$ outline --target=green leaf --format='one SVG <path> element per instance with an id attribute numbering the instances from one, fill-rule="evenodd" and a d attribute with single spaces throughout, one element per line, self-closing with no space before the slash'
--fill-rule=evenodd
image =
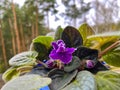
<path id="1" fill-rule="evenodd" d="M 39 36 L 33 40 L 35 52 L 36 50 L 38 52 L 38 56 L 36 57 L 37 59 L 43 61 L 41 60 L 48 59 L 49 54 L 48 56 L 48 54 L 51 48 L 51 43 L 53 40 L 53 38 L 48 36 Z"/>
<path id="2" fill-rule="evenodd" d="M 2 76 L 2 79 L 6 82 L 10 80 L 19 76 L 20 74 L 21 73 L 17 71 L 15 67 L 13 67 L 9 68 L 7 71 L 6 70 Z"/>
<path id="3" fill-rule="evenodd" d="M 63 89 L 61 90 L 98 90 L 97 87 L 94 77 L 90 72 L 86 71 L 80 71 L 77 76 L 75 80 Z"/>
<path id="4" fill-rule="evenodd" d="M 92 40 L 100 41 L 100 39 L 103 39 L 103 41 L 106 37 L 107 39 L 110 38 L 120 38 L 120 31 L 115 31 L 113 32 L 108 32 L 94 35 L 92 35 L 88 37 L 87 38 L 87 39 Z"/>
<path id="5" fill-rule="evenodd" d="M 80 62 L 81 62 L 79 58 L 75 56 L 74 56 L 71 63 L 67 65 L 64 66 L 64 71 L 69 72 L 70 72 L 80 67 Z"/>
<path id="6" fill-rule="evenodd" d="M 98 61 L 94 67 L 89 69 L 90 68 L 86 68 L 86 70 L 91 72 L 91 73 L 95 74 L 100 71 L 105 71 L 110 69 L 104 65 L 99 61 Z"/>
<path id="7" fill-rule="evenodd" d="M 56 31 L 55 34 L 55 40 L 57 40 L 61 39 L 62 34 L 63 30 L 61 27 L 62 26 L 59 26 Z"/>
<path id="8" fill-rule="evenodd" d="M 33 38 L 33 43 L 39 43 L 43 45 L 48 49 L 51 47 L 51 43 L 53 40 L 53 38 L 49 36 L 40 36 L 36 37 L 34 40 Z"/>
<path id="9" fill-rule="evenodd" d="M 80 46 L 82 47 L 78 47 L 74 54 L 74 55 L 78 57 L 82 60 L 82 59 L 91 60 L 97 61 L 98 55 L 98 50 L 94 49 L 86 48 L 88 47 Z"/>
<path id="10" fill-rule="evenodd" d="M 12 66 L 16 66 L 27 65 L 34 65 L 35 63 L 35 59 L 36 61 L 35 57 L 37 56 L 37 52 L 33 51 L 25 51 L 27 52 L 23 52 L 16 55 L 9 60 L 9 64 Z"/>
<path id="11" fill-rule="evenodd" d="M 117 67 L 120 67 L 120 44 L 119 47 L 117 47 L 109 51 L 109 52 L 104 55 L 102 56 L 104 57 L 102 57 L 104 61 L 105 61 L 109 64 Z"/>
<path id="12" fill-rule="evenodd" d="M 102 45 L 101 47 L 101 51 L 102 51 L 114 43 L 116 42 L 111 41 L 109 42 L 108 42 Z"/>
<path id="13" fill-rule="evenodd" d="M 63 70 L 55 69 L 51 71 L 49 71 L 51 72 L 47 75 L 52 78 L 52 83 L 50 85 L 51 90 L 61 90 L 63 88 L 73 80 L 73 77 L 74 79 L 78 71 L 76 70 L 72 72 L 68 73 L 64 72 Z"/>
<path id="14" fill-rule="evenodd" d="M 46 77 L 48 73 L 50 70 L 42 66 L 34 66 L 34 68 L 29 72 L 26 74 L 36 74 L 41 76 Z"/>
<path id="15" fill-rule="evenodd" d="M 45 78 L 38 75 L 33 75 L 35 74 L 31 75 L 33 74 L 29 75 L 25 75 L 12 80 L 8 82 L 3 86 L 1 90 L 38 90 L 42 87 L 49 85 L 51 83 L 51 79 L 49 78 Z"/>
<path id="16" fill-rule="evenodd" d="M 120 88 L 120 74 L 112 71 L 101 71 L 103 72 L 98 72 L 97 75 L 95 75 L 96 80 L 97 84 L 98 90 L 119 90 Z"/>
<path id="17" fill-rule="evenodd" d="M 34 47 L 35 51 L 39 52 L 38 53 L 38 56 L 35 58 L 38 60 L 42 60 L 47 59 L 48 55 L 47 55 L 49 50 L 45 47 L 46 46 L 40 43 L 34 43 Z"/>
<path id="18" fill-rule="evenodd" d="M 83 44 L 83 40 L 81 35 L 80 34 L 78 30 L 71 26 L 67 26 L 64 30 L 62 34 L 62 39 L 65 43 L 67 47 L 77 47 L 82 45 Z"/>
<path id="19" fill-rule="evenodd" d="M 93 29 L 86 23 L 85 23 L 81 25 L 78 30 L 79 30 L 80 33 L 83 39 L 83 44 L 85 45 L 87 37 L 91 35 L 94 35 L 95 33 Z"/>
<path id="20" fill-rule="evenodd" d="M 87 43 L 89 43 L 90 44 L 91 42 L 91 47 L 94 48 L 100 49 L 102 45 L 104 45 L 106 43 L 110 42 L 114 42 L 120 38 L 120 31 L 117 31 L 113 32 L 108 32 L 100 34 L 92 35 L 87 37 Z"/>

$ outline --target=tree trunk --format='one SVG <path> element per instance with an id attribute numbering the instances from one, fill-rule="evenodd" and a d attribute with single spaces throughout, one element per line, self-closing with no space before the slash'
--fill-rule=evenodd
<path id="1" fill-rule="evenodd" d="M 36 23 L 35 21 L 36 26 L 36 30 L 35 35 L 38 36 L 39 35 L 38 30 L 38 6 L 36 4 Z"/>
<path id="2" fill-rule="evenodd" d="M 6 51 L 5 44 L 3 35 L 2 34 L 2 28 L 1 19 L 0 21 L 0 34 L 1 38 L 0 36 L 1 40 L 2 47 L 3 57 L 4 63 L 6 70 L 8 66 L 7 58 L 6 53 Z"/>
<path id="3" fill-rule="evenodd" d="M 36 38 L 35 37 L 35 30 L 34 25 L 33 23 L 31 28 L 32 30 L 32 39 Z"/>
<path id="4" fill-rule="evenodd" d="M 20 28 L 21 40 L 21 48 L 22 46 L 21 51 L 25 51 L 26 50 L 25 41 L 23 30 L 23 28 L 21 20 L 20 21 Z"/>
<path id="5" fill-rule="evenodd" d="M 13 29 L 12 22 L 10 18 L 9 19 L 10 31 L 11 31 L 12 39 L 12 43 L 13 53 L 15 56 L 16 52 L 16 46 L 15 37 Z"/>
<path id="6" fill-rule="evenodd" d="M 14 28 L 16 36 L 16 42 L 18 53 L 22 52 L 21 51 L 20 39 L 19 32 L 17 24 L 17 20 L 16 15 L 14 3 L 12 1 L 12 9 L 14 20 Z"/>

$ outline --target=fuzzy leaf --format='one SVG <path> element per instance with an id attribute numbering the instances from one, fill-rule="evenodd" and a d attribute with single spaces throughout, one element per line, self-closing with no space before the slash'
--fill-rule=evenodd
<path id="1" fill-rule="evenodd" d="M 56 31 L 55 34 L 55 40 L 57 40 L 61 39 L 62 34 L 63 30 L 61 27 L 62 26 L 59 26 Z"/>
<path id="2" fill-rule="evenodd" d="M 83 39 L 83 44 L 85 44 L 87 37 L 91 35 L 94 35 L 95 34 L 94 30 L 87 24 L 85 23 L 81 25 L 78 30 L 79 30 L 80 33 Z"/>
<path id="3" fill-rule="evenodd" d="M 90 72 L 86 71 L 83 71 L 79 72 L 75 80 L 63 89 L 61 90 L 98 90 L 97 87 L 94 77 Z"/>
<path id="4" fill-rule="evenodd" d="M 116 42 L 112 41 L 109 41 L 111 42 L 108 42 L 102 45 L 101 47 L 101 51 L 102 51 L 114 43 Z"/>
<path id="5" fill-rule="evenodd" d="M 112 71 L 101 71 L 103 72 L 98 72 L 97 75 L 95 75 L 96 80 L 97 84 L 97 86 L 98 90 L 119 90 L 120 88 L 120 74 Z"/>
<path id="6" fill-rule="evenodd" d="M 23 52 L 16 55 L 9 60 L 9 64 L 12 66 L 16 66 L 27 65 L 34 65 L 35 63 L 35 57 L 37 56 L 37 52 L 33 51 L 25 51 L 27 52 Z"/>
<path id="7" fill-rule="evenodd" d="M 34 43 L 34 48 L 36 52 L 37 50 L 38 54 L 36 58 L 38 60 L 42 60 L 47 59 L 48 54 L 47 56 L 48 52 L 48 49 L 45 47 L 46 46 L 40 43 Z"/>
<path id="8" fill-rule="evenodd" d="M 64 71 L 69 72 L 70 72 L 78 68 L 79 66 L 80 68 L 80 62 L 81 62 L 79 58 L 75 56 L 74 56 L 71 63 L 65 66 L 64 67 Z"/>
<path id="9" fill-rule="evenodd" d="M 3 86 L 1 90 L 38 90 L 42 87 L 49 85 L 51 83 L 51 79 L 49 78 L 42 78 L 42 77 L 38 75 L 33 75 L 35 74 L 31 75 L 33 74 L 29 75 L 25 75 L 12 80 L 8 82 Z"/>
<path id="10" fill-rule="evenodd" d="M 34 40 L 33 38 L 33 43 L 40 43 L 46 47 L 48 50 L 51 46 L 51 42 L 53 41 L 53 38 L 49 36 L 40 36 L 36 37 Z"/>
<path id="11" fill-rule="evenodd" d="M 117 32 L 108 32 L 100 34 L 98 34 L 90 36 L 87 37 L 87 43 L 89 43 L 90 44 L 91 42 L 91 47 L 94 48 L 100 49 L 100 47 L 106 43 L 113 41 L 111 42 L 113 42 L 119 39 L 120 37 L 120 31 L 115 31 Z"/>
<path id="12" fill-rule="evenodd" d="M 15 67 L 13 67 L 9 68 L 7 71 L 6 70 L 2 76 L 2 78 L 4 81 L 5 82 L 9 81 L 10 80 L 19 76 L 20 74 L 21 73 L 17 71 Z"/>
<path id="13" fill-rule="evenodd" d="M 38 66 L 35 66 L 31 71 L 27 73 L 28 75 L 31 74 L 36 74 L 42 76 L 47 76 L 47 75 L 49 71 L 49 69 L 47 69 L 41 66 L 42 67 Z"/>
<path id="14" fill-rule="evenodd" d="M 120 46 L 118 47 L 117 47 L 111 50 L 107 53 L 104 55 L 103 54 L 103 58 L 102 56 L 103 60 L 105 60 L 108 64 L 118 67 L 120 67 Z"/>
<path id="15" fill-rule="evenodd" d="M 120 38 L 120 31 L 115 31 L 113 32 L 108 32 L 100 34 L 92 35 L 87 38 L 87 39 L 92 40 L 100 41 L 100 39 L 104 39 L 102 40 L 106 39 L 111 38 L 115 39 L 113 38 Z"/>
<path id="16" fill-rule="evenodd" d="M 64 30 L 62 34 L 62 39 L 65 43 L 67 47 L 77 47 L 82 45 L 83 44 L 83 40 L 81 35 L 80 34 L 78 30 L 73 27 L 69 26 L 67 26 Z"/>
<path id="17" fill-rule="evenodd" d="M 56 69 L 52 71 L 47 75 L 52 78 L 52 83 L 50 85 L 51 90 L 60 90 L 65 87 L 65 86 L 71 82 L 76 75 L 78 71 L 77 70 L 69 73 L 67 73 L 58 69 Z"/>
<path id="18" fill-rule="evenodd" d="M 48 59 L 49 54 L 48 56 L 48 54 L 51 47 L 51 43 L 53 40 L 53 38 L 49 36 L 39 36 L 33 40 L 34 47 L 35 51 L 39 52 L 38 53 L 38 57 L 37 55 L 36 59 L 43 61 L 41 60 Z"/>
<path id="19" fill-rule="evenodd" d="M 74 55 L 78 57 L 82 60 L 83 59 L 95 60 L 96 61 L 98 57 L 98 50 L 94 49 L 91 49 L 86 47 L 80 46 L 82 47 L 78 47 L 76 51 L 75 50 Z"/>

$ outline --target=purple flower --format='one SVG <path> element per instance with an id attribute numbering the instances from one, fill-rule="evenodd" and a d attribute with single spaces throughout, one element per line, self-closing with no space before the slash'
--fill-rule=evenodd
<path id="1" fill-rule="evenodd" d="M 46 63 L 49 68 L 53 68 L 55 66 L 54 62 L 55 61 L 51 59 L 46 62 Z"/>
<path id="2" fill-rule="evenodd" d="M 95 65 L 95 63 L 91 60 L 86 60 L 86 67 L 89 68 L 93 68 Z"/>
<path id="3" fill-rule="evenodd" d="M 77 49 L 73 48 L 66 48 L 65 44 L 63 40 L 59 40 L 56 42 L 52 42 L 53 50 L 50 52 L 49 57 L 54 60 L 60 60 L 62 63 L 67 64 L 71 62 L 72 58 L 72 53 Z"/>

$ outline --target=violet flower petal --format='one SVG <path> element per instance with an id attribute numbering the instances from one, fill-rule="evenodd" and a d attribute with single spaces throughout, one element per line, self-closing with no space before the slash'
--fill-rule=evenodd
<path id="1" fill-rule="evenodd" d="M 65 64 L 67 64 L 71 62 L 72 58 L 72 53 L 77 49 L 73 48 L 67 48 L 66 49 L 65 44 L 63 40 L 58 40 L 57 42 L 53 42 L 52 45 L 54 49 L 50 52 L 49 57 L 54 60 L 59 60 Z"/>
<path id="2" fill-rule="evenodd" d="M 52 42 L 52 45 L 54 49 L 58 49 L 58 44 L 57 46 L 56 42 Z"/>
<path id="3" fill-rule="evenodd" d="M 71 54 L 77 49 L 75 48 L 66 48 L 66 52 L 67 54 Z"/>
<path id="4" fill-rule="evenodd" d="M 64 41 L 63 40 L 59 40 L 58 39 L 57 44 L 64 43 Z"/>
<path id="5" fill-rule="evenodd" d="M 56 51 L 57 53 L 62 52 L 66 51 L 65 50 L 65 47 L 61 46 L 63 47 L 59 47 Z"/>
<path id="6" fill-rule="evenodd" d="M 49 57 L 53 59 L 54 60 L 59 59 L 59 54 L 57 53 L 53 53 L 56 52 L 55 50 L 53 51 L 49 54 Z"/>
<path id="7" fill-rule="evenodd" d="M 70 54 L 65 54 L 67 55 L 63 55 L 59 57 L 61 61 L 65 64 L 67 64 L 71 62 L 72 60 L 72 55 Z"/>
<path id="8" fill-rule="evenodd" d="M 72 59 L 72 55 L 70 54 L 57 53 L 52 53 L 48 56 L 51 58 L 55 60 L 60 60 L 65 64 L 66 64 L 70 63 Z"/>

